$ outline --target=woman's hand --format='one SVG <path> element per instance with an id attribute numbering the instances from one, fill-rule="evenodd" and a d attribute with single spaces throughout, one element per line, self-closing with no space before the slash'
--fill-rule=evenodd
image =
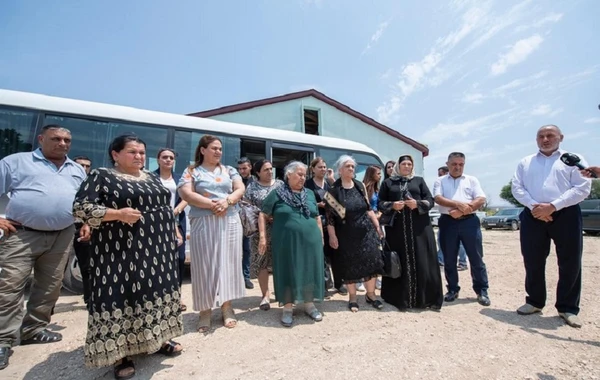
<path id="1" fill-rule="evenodd" d="M 174 215 L 176 216 L 180 214 L 182 210 L 181 210 L 177 207 L 175 207 L 174 210 Z"/>
<path id="2" fill-rule="evenodd" d="M 130 225 L 135 223 L 140 219 L 142 215 L 140 211 L 132 208 L 127 207 L 129 208 L 124 208 L 119 210 L 119 220 L 124 223 L 130 224 Z"/>
<path id="3" fill-rule="evenodd" d="M 380 239 L 383 239 L 384 238 L 384 234 L 381 227 L 377 225 L 376 230 Z"/>
<path id="4" fill-rule="evenodd" d="M 264 236 L 260 236 L 259 239 L 258 249 L 258 253 L 261 255 L 264 255 L 266 251 L 266 237 Z"/>
<path id="5" fill-rule="evenodd" d="M 180 247 L 183 243 L 184 241 L 182 236 L 179 230 L 179 228 L 176 228 L 176 230 L 177 246 Z"/>
<path id="6" fill-rule="evenodd" d="M 405 202 L 403 201 L 394 201 L 393 204 L 392 208 L 397 211 L 399 211 L 403 209 L 405 205 Z"/>
<path id="7" fill-rule="evenodd" d="M 79 242 L 86 242 L 90 241 L 91 237 L 91 230 L 89 225 L 85 224 L 81 226 L 80 233 L 79 232 L 80 237 L 76 240 Z"/>
<path id="8" fill-rule="evenodd" d="M 325 201 L 320 201 L 322 202 L 317 203 L 318 207 L 321 208 L 325 208 Z"/>
<path id="9" fill-rule="evenodd" d="M 412 210 L 416 209 L 418 207 L 417 202 L 415 199 L 409 199 L 404 202 L 405 206 L 409 207 Z"/>
<path id="10" fill-rule="evenodd" d="M 337 238 L 338 237 L 334 235 L 330 235 L 329 238 L 329 246 L 330 244 L 331 248 L 336 249 L 339 247 L 339 243 Z"/>
<path id="11" fill-rule="evenodd" d="M 213 204 L 211 208 L 211 210 L 215 215 L 220 216 L 224 215 L 227 211 L 227 209 L 229 206 L 226 199 L 222 199 L 218 200 L 212 200 Z"/>

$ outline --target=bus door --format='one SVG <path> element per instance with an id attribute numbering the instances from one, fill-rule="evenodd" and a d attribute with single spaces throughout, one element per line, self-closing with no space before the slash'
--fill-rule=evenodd
<path id="1" fill-rule="evenodd" d="M 273 164 L 275 178 L 283 180 L 283 170 L 286 165 L 292 161 L 299 161 L 309 166 L 311 161 L 314 157 L 314 148 L 289 144 L 275 143 L 275 142 L 271 144 L 272 152 L 272 166 Z"/>

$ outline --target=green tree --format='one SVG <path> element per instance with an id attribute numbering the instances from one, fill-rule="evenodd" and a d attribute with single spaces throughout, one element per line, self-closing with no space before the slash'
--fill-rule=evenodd
<path id="1" fill-rule="evenodd" d="M 596 179 L 592 180 L 592 186 L 590 194 L 588 198 L 589 199 L 600 199 L 600 179 Z"/>
<path id="2" fill-rule="evenodd" d="M 500 198 L 504 200 L 517 207 L 522 207 L 522 206 L 519 201 L 517 201 L 514 197 L 512 193 L 511 186 L 511 180 L 507 185 L 503 186 L 500 193 Z"/>

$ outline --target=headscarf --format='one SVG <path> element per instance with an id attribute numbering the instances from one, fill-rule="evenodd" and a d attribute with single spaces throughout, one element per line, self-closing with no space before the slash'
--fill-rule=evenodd
<path id="1" fill-rule="evenodd" d="M 294 194 L 298 194 L 293 192 L 286 178 L 283 186 L 280 186 L 275 190 L 280 199 L 286 204 L 291 207 L 296 209 L 300 209 L 303 215 L 308 219 L 310 218 L 310 211 L 308 207 L 307 196 L 307 190 L 303 187 L 299 193 L 300 196 L 298 197 Z"/>
<path id="2" fill-rule="evenodd" d="M 406 155 L 401 155 L 396 163 L 395 163 L 391 177 L 394 180 L 402 180 L 407 181 L 413 178 L 414 176 L 414 161 L 411 155 L 405 154 Z M 406 160 L 410 160 L 412 164 L 413 162 L 413 167 L 411 172 L 409 175 L 405 176 L 401 174 L 400 173 L 400 163 Z"/>

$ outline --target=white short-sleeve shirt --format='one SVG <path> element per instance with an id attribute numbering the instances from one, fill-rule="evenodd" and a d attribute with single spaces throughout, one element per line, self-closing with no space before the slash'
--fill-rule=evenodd
<path id="1" fill-rule="evenodd" d="M 433 193 L 434 198 L 437 196 L 441 196 L 448 199 L 460 202 L 469 203 L 479 197 L 485 197 L 485 193 L 483 191 L 479 182 L 476 177 L 468 175 L 463 175 L 455 179 L 448 174 L 437 179 L 434 184 Z M 440 214 L 449 214 L 450 208 L 439 205 Z"/>

